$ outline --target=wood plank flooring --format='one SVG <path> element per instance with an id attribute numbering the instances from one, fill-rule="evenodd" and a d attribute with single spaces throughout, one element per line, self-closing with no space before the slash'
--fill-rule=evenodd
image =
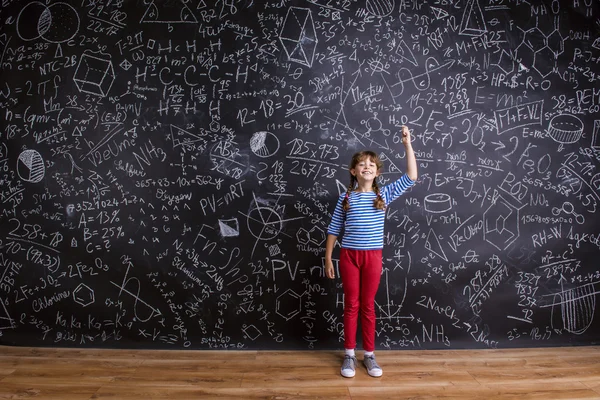
<path id="1" fill-rule="evenodd" d="M 0 346 L 0 399 L 52 399 L 69 400 L 92 399 L 300 399 L 502 399 L 600 399 L 600 347 L 573 347 L 495 350 L 393 351 L 376 351 L 377 358 L 384 371 L 383 378 L 371 378 L 361 364 L 354 379 L 342 378 L 339 373 L 342 351 L 190 351 L 29 348 Z"/>

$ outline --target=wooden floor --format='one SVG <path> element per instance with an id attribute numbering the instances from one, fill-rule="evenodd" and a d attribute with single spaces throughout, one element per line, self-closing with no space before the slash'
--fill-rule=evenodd
<path id="1" fill-rule="evenodd" d="M 371 378 L 361 365 L 353 379 L 340 377 L 341 351 L 276 352 L 272 351 L 177 351 L 17 348 L 0 346 L 0 399 L 149 399 L 153 398 L 176 399 L 216 398 L 221 399 L 400 399 L 600 399 L 600 347 L 575 347 L 507 350 L 377 351 L 377 358 L 384 371 L 383 378 Z"/>

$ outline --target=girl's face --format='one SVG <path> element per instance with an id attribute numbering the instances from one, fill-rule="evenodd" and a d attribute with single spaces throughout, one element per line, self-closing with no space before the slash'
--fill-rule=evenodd
<path id="1" fill-rule="evenodd" d="M 379 171 L 375 162 L 369 157 L 365 157 L 365 158 L 359 161 L 350 171 L 352 175 L 358 179 L 359 183 L 373 181 L 379 176 Z"/>

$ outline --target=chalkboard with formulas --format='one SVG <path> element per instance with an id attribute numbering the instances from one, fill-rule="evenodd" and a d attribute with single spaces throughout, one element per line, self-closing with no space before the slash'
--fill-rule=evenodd
<path id="1" fill-rule="evenodd" d="M 376 345 L 377 349 L 500 348 L 599 344 L 600 327 L 595 305 L 600 285 L 600 6 L 596 1 L 392 0 L 141 0 L 25 1 L 3 0 L 0 15 L 0 339 L 2 345 L 192 349 L 333 349 L 343 347 L 343 293 L 341 280 L 324 277 L 324 248 L 329 222 L 339 196 L 349 184 L 348 163 L 355 152 L 368 149 L 377 152 L 385 164 L 380 186 L 399 179 L 406 170 L 406 154 L 401 141 L 401 125 L 409 126 L 420 173 L 417 183 L 386 209 L 382 278 L 376 300 Z M 336 269 L 340 244 L 333 250 Z"/>

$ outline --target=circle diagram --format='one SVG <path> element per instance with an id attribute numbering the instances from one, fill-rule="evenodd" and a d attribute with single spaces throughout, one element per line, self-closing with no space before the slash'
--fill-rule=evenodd
<path id="1" fill-rule="evenodd" d="M 273 133 L 266 131 L 261 131 L 254 133 L 250 139 L 250 147 L 253 153 L 258 156 L 262 158 L 266 158 L 276 154 L 279 149 L 280 144 L 278 139 Z"/>
<path id="2" fill-rule="evenodd" d="M 17 163 L 17 172 L 20 178 L 31 183 L 38 183 L 45 177 L 45 167 L 43 157 L 35 150 L 25 150 L 19 155 Z"/>
<path id="3" fill-rule="evenodd" d="M 47 6 L 40 2 L 36 1 L 28 4 L 21 10 L 17 18 L 16 25 L 17 32 L 20 38 L 26 41 L 36 40 L 41 38 L 51 43 L 61 43 L 69 41 L 77 34 L 80 24 L 79 16 L 76 10 L 69 4 L 62 2 L 57 2 Z"/>
<path id="4" fill-rule="evenodd" d="M 383 17 L 391 14 L 394 9 L 395 5 L 395 0 L 367 0 L 366 5 L 367 11 L 377 17 Z"/>
<path id="5" fill-rule="evenodd" d="M 247 225 L 250 232 L 257 239 L 266 241 L 275 238 L 279 234 L 283 227 L 281 216 L 273 209 L 269 207 L 259 206 L 257 204 L 256 208 L 251 209 L 248 214 L 248 220 Z"/>

